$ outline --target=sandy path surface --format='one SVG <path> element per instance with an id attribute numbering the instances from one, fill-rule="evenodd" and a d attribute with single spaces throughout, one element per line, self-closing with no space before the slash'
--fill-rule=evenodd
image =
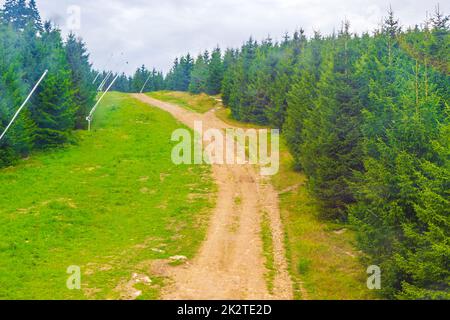
<path id="1" fill-rule="evenodd" d="M 202 245 L 196 258 L 180 267 L 168 268 L 168 275 L 174 282 L 163 291 L 163 299 L 170 300 L 184 299 L 189 300 L 250 300 L 279 299 L 288 300 L 293 298 L 293 289 L 285 258 L 284 235 L 280 216 L 277 193 L 266 177 L 260 176 L 258 169 L 250 165 L 213 165 L 213 174 L 218 186 L 217 204 L 212 216 L 206 240 Z M 216 117 L 214 111 L 203 114 L 194 113 L 172 104 L 153 99 L 143 94 L 133 94 L 136 99 L 169 112 L 180 121 L 193 129 L 194 121 L 203 121 L 203 131 L 210 128 L 223 129 L 232 127 Z M 261 236 L 261 223 L 264 211 L 270 219 L 273 241 L 275 270 L 274 289 L 272 295 L 268 290 L 265 278 L 266 271 Z"/>

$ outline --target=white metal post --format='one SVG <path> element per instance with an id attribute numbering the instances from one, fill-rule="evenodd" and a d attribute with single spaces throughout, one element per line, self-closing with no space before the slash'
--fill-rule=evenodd
<path id="1" fill-rule="evenodd" d="M 100 76 L 100 72 L 98 72 L 92 83 L 92 84 L 96 84 L 95 83 L 99 77 Z"/>
<path id="2" fill-rule="evenodd" d="M 37 88 L 42 81 L 44 79 L 48 72 L 48 70 L 45 70 L 45 71 L 41 77 L 35 85 L 29 94 L 26 99 L 23 103 L 19 108 L 8 125 L 3 132 L 0 137 L 0 142 L 6 133 L 18 116 L 27 103 L 30 99 Z"/>
<path id="3" fill-rule="evenodd" d="M 116 70 L 121 62 L 121 60 L 119 60 L 115 66 L 111 71 L 109 71 L 107 75 L 98 88 L 97 92 L 98 91 L 102 91 L 109 78 L 113 75 L 114 70 Z M 120 56 L 122 56 L 124 55 L 123 51 Z M 128 65 L 128 62 L 127 63 Z"/>
<path id="4" fill-rule="evenodd" d="M 152 75 L 152 74 L 151 72 L 144 84 L 140 92 L 142 94 L 144 90 L 145 87 L 150 79 Z"/>
<path id="5" fill-rule="evenodd" d="M 86 119 L 88 122 L 88 129 L 90 132 L 91 128 L 91 122 L 93 118 L 93 115 L 96 110 L 96 109 L 103 98 L 106 94 L 111 88 L 119 76 L 119 74 L 118 73 L 109 86 L 94 106 Z"/>
<path id="6" fill-rule="evenodd" d="M 112 71 L 109 71 L 107 75 L 100 84 L 97 90 L 98 91 L 102 91 L 104 86 L 111 75 L 112 73 Z"/>

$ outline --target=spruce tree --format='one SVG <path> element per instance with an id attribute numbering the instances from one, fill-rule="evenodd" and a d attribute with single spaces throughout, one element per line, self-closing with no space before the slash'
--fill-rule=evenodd
<path id="1" fill-rule="evenodd" d="M 35 30 L 39 32 L 39 33 L 43 31 L 43 27 L 39 11 L 36 4 L 35 0 L 30 0 L 28 6 L 28 12 L 29 19 L 31 23 Z"/>
<path id="2" fill-rule="evenodd" d="M 226 106 L 230 106 L 230 98 L 233 90 L 235 77 L 235 70 L 236 66 L 237 52 L 233 49 L 227 49 L 225 52 L 223 62 L 224 73 L 221 88 L 223 104 Z"/>
<path id="3" fill-rule="evenodd" d="M 205 55 L 201 54 L 197 57 L 191 74 L 191 78 L 189 86 L 189 92 L 196 94 L 202 93 L 207 91 L 209 73 L 207 60 L 205 62 Z"/>
<path id="4" fill-rule="evenodd" d="M 85 45 L 81 40 L 76 38 L 74 34 L 70 33 L 66 42 L 65 48 L 67 61 L 71 71 L 72 92 L 74 97 L 73 101 L 77 107 L 75 128 L 81 129 L 86 127 L 86 121 L 85 119 L 88 114 L 90 109 L 94 104 L 96 93 L 96 87 L 92 83 L 91 65 L 89 61 L 89 56 Z"/>
<path id="5" fill-rule="evenodd" d="M 49 22 L 45 22 L 44 30 L 40 44 L 40 56 L 42 60 L 42 70 L 44 65 L 49 68 L 49 74 L 41 84 L 32 100 L 31 112 L 32 118 L 37 126 L 35 140 L 36 147 L 41 148 L 53 147 L 69 141 L 71 130 L 75 128 L 75 123 L 77 110 L 77 106 L 74 102 L 74 94 L 70 67 L 67 61 L 65 49 L 62 42 L 60 31 L 53 28 Z"/>
<path id="6" fill-rule="evenodd" d="M 346 207 L 355 200 L 348 182 L 352 180 L 354 171 L 362 170 L 362 157 L 360 145 L 361 105 L 357 98 L 359 89 L 353 65 L 359 54 L 358 43 L 354 38 L 352 40 L 346 23 L 337 39 L 335 50 L 330 50 L 327 58 L 324 63 L 321 78 L 317 85 L 318 95 L 308 113 L 303 129 L 303 144 L 301 148 L 302 158 L 302 166 L 310 179 L 309 184 L 315 195 L 320 199 L 323 206 L 322 215 L 329 218 L 346 219 Z"/>
<path id="7" fill-rule="evenodd" d="M 4 130 L 25 98 L 27 89 L 25 85 L 22 81 L 21 60 L 19 53 L 14 48 L 15 44 L 18 43 L 18 37 L 7 27 L 0 26 L 0 133 Z M 19 116 L 0 143 L 0 167 L 10 164 L 19 157 L 27 156 L 31 151 L 33 144 L 33 126 L 28 109 L 25 109 Z"/>
<path id="8" fill-rule="evenodd" d="M 218 47 L 213 51 L 208 67 L 207 90 L 205 91 L 209 94 L 214 95 L 221 93 L 222 82 L 224 74 L 222 58 L 221 49 Z"/>
<path id="9" fill-rule="evenodd" d="M 302 169 L 302 154 L 301 147 L 304 141 L 303 134 L 304 124 L 309 114 L 314 109 L 314 102 L 318 97 L 317 84 L 320 79 L 320 73 L 322 61 L 322 56 L 325 50 L 322 49 L 322 38 L 317 34 L 315 38 L 306 45 L 300 61 L 297 65 L 297 73 L 293 78 L 293 82 L 292 89 L 288 92 L 287 97 L 288 106 L 287 111 L 287 118 L 284 127 L 284 134 L 289 148 L 294 158 L 295 166 L 298 169 Z"/>

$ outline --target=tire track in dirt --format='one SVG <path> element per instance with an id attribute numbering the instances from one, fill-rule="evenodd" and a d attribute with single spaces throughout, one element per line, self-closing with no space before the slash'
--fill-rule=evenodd
<path id="1" fill-rule="evenodd" d="M 279 208 L 277 192 L 266 178 L 261 177 L 253 165 L 212 165 L 213 175 L 218 187 L 217 203 L 212 216 L 207 236 L 196 258 L 182 266 L 164 268 L 173 283 L 164 289 L 162 298 L 168 300 L 264 300 L 275 299 L 288 300 L 293 299 L 293 288 L 285 258 L 284 235 Z M 177 119 L 193 129 L 195 121 L 202 121 L 204 130 L 213 129 L 224 129 L 233 127 L 216 118 L 214 111 L 203 114 L 194 113 L 172 104 L 153 99 L 144 94 L 134 94 L 133 97 L 152 106 L 157 107 L 170 113 Z M 275 266 L 276 270 L 273 294 L 269 293 L 265 277 L 266 270 L 261 237 L 261 224 L 264 210 L 268 214 L 272 231 Z"/>

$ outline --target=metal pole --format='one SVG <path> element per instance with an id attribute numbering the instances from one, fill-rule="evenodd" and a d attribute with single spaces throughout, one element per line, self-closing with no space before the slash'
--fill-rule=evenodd
<path id="1" fill-rule="evenodd" d="M 4 137 L 6 133 L 13 123 L 20 113 L 23 108 L 24 108 L 26 104 L 30 99 L 37 88 L 42 81 L 44 79 L 48 72 L 48 70 L 45 70 L 45 71 L 41 77 L 35 85 L 32 90 L 29 94 L 26 99 L 23 103 L 19 108 L 8 125 L 3 132 L 0 137 L 0 141 Z"/>
<path id="2" fill-rule="evenodd" d="M 119 74 L 118 73 L 111 83 L 104 93 L 102 95 L 93 108 L 86 119 L 88 122 L 88 129 L 90 132 L 91 128 L 91 122 L 93 118 L 93 115 L 96 110 L 96 109 L 103 98 L 106 94 L 111 88 L 119 76 Z"/>
<path id="3" fill-rule="evenodd" d="M 145 87 L 153 74 L 151 72 L 144 84 L 140 92 L 142 94 L 144 90 Z"/>
<path id="4" fill-rule="evenodd" d="M 95 83 L 99 77 L 100 76 L 100 72 L 98 72 L 95 78 L 92 83 L 92 84 L 96 84 Z"/>

